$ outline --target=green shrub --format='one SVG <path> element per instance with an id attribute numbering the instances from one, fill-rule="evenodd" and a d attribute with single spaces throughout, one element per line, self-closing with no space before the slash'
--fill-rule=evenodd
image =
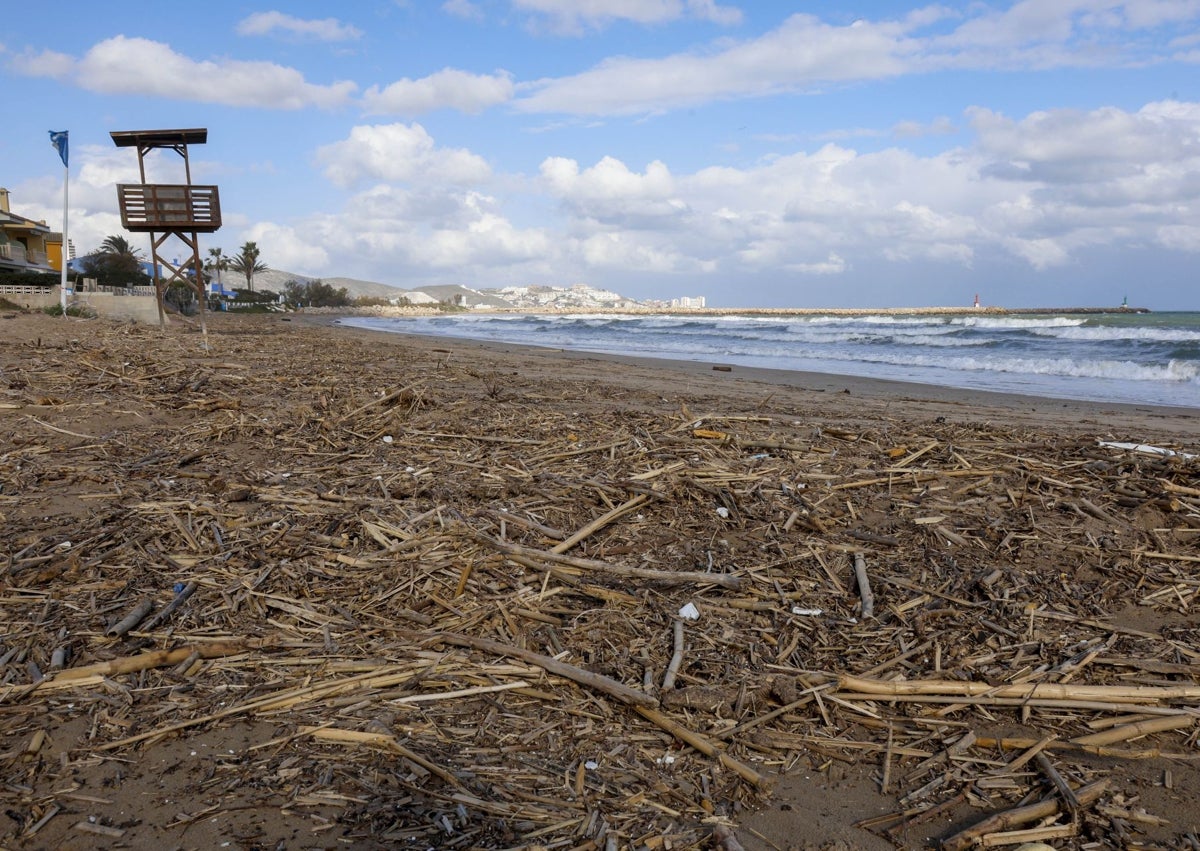
<path id="1" fill-rule="evenodd" d="M 98 317 L 96 311 L 87 305 L 79 304 L 71 304 L 67 306 L 66 313 L 69 317 L 92 319 Z M 52 316 L 63 316 L 63 310 L 61 304 L 57 304 L 43 308 L 43 312 Z"/>

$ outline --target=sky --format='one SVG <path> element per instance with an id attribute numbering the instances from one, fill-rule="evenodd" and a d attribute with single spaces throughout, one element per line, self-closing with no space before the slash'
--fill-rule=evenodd
<path id="1" fill-rule="evenodd" d="M 121 230 L 115 184 L 138 181 L 136 152 L 113 146 L 110 131 L 204 127 L 209 141 L 190 150 L 193 183 L 219 185 L 224 226 L 200 242 L 230 254 L 252 239 L 271 268 L 319 278 L 351 277 L 411 288 L 434 284 L 491 287 L 588 284 L 642 300 L 702 296 L 719 307 L 871 307 L 972 304 L 1031 307 L 1134 305 L 1163 311 L 1200 308 L 1200 0 L 1033 0 L 948 3 L 692 0 L 357 0 L 353 2 L 64 0 L 55 4 L 7 3 L 0 32 L 0 185 L 10 189 L 13 211 L 61 228 L 64 169 L 46 135 L 51 129 L 70 132 L 69 234 L 80 255 Z M 182 160 L 168 151 L 149 155 L 150 181 L 183 183 Z"/>

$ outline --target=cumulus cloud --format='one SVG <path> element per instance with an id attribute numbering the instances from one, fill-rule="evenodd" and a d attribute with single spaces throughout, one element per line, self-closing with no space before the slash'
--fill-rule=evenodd
<path id="1" fill-rule="evenodd" d="M 414 115 L 445 108 L 454 109 L 469 113 L 478 113 L 491 106 L 506 102 L 512 98 L 514 89 L 511 77 L 507 72 L 499 72 L 493 75 L 476 75 L 458 69 L 446 68 L 434 74 L 415 80 L 404 78 L 381 89 L 374 85 L 363 94 L 363 104 L 368 113 L 378 115 Z"/>
<path id="2" fill-rule="evenodd" d="M 331 272 L 356 274 L 411 289 L 425 283 L 458 283 L 477 286 L 516 284 L 548 275 L 559 260 L 557 239 L 541 228 L 522 228 L 503 215 L 498 199 L 472 190 L 415 189 L 379 184 L 352 196 L 341 211 L 312 215 L 294 226 L 268 225 L 275 267 L 301 269 L 309 275 Z M 305 243 L 320 246 L 324 259 L 304 248 Z M 276 241 L 285 248 L 282 254 L 275 252 Z M 334 270 L 328 258 L 336 258 Z M 266 244 L 267 229 L 261 231 Z"/>
<path id="3" fill-rule="evenodd" d="M 514 9 L 532 14 L 536 20 L 542 21 L 553 31 L 565 34 L 578 34 L 588 29 L 600 29 L 616 21 L 625 21 L 645 25 L 661 24 L 687 17 L 704 20 L 724 26 L 736 25 L 742 20 L 742 12 L 735 7 L 719 5 L 713 0 L 606 0 L 513 0 Z"/>
<path id="4" fill-rule="evenodd" d="M 198 61 L 178 53 L 165 43 L 119 35 L 97 43 L 81 59 L 45 52 L 15 63 L 15 69 L 30 76 L 50 76 L 74 79 L 80 87 L 103 94 L 155 96 L 231 106 L 279 109 L 297 109 L 307 107 L 332 108 L 347 103 L 358 87 L 352 82 L 342 81 L 327 85 L 308 83 L 298 70 L 268 62 L 230 60 Z"/>
<path id="5" fill-rule="evenodd" d="M 271 222 L 263 222 L 252 225 L 245 233 L 246 239 L 254 241 L 263 246 L 270 246 L 271 258 L 271 265 L 276 268 L 291 270 L 302 269 L 307 270 L 328 268 L 330 258 L 326 248 L 316 243 L 305 234 L 299 233 L 293 228 Z"/>
<path id="6" fill-rule="evenodd" d="M 1150 104 L 1134 114 L 1111 106 L 1087 112 L 1065 109 L 1035 112 L 1018 121 L 982 107 L 967 111 L 978 138 L 979 149 L 992 160 L 988 172 L 1005 179 L 1092 187 L 1131 176 L 1145 176 L 1150 166 L 1184 165 L 1181 178 L 1200 156 L 1200 115 L 1194 106 L 1166 102 Z"/>
<path id="7" fill-rule="evenodd" d="M 337 185 L 347 187 L 367 181 L 410 182 L 427 183 L 444 182 L 461 185 L 475 184 L 487 180 L 492 172 L 485 160 L 465 149 L 439 148 L 421 124 L 396 123 L 384 125 L 362 125 L 353 127 L 347 139 L 319 148 L 316 157 L 327 177 Z"/>
<path id="8" fill-rule="evenodd" d="M 666 165 L 658 160 L 648 164 L 644 174 L 633 172 L 623 162 L 611 157 L 604 157 L 595 165 L 582 171 L 574 160 L 553 156 L 541 164 L 540 173 L 550 192 L 565 203 L 578 215 L 595 220 L 654 228 L 654 220 L 662 218 L 676 219 L 687 213 L 687 204 L 675 194 L 674 180 Z"/>
<path id="9" fill-rule="evenodd" d="M 302 19 L 277 11 L 253 13 L 238 23 L 235 31 L 241 36 L 267 36 L 281 33 L 288 37 L 329 42 L 337 42 L 357 39 L 362 36 L 362 31 L 351 25 L 344 24 L 335 18 L 313 19 Z"/>
<path id="10" fill-rule="evenodd" d="M 614 267 L 622 262 L 653 272 L 747 274 L 775 269 L 804 276 L 841 274 L 867 263 L 929 264 L 970 269 L 984 256 L 1009 255 L 1037 272 L 1073 264 L 1093 248 L 1158 246 L 1181 251 L 1199 251 L 1200 106 L 1162 101 L 1132 112 L 1108 108 L 1085 113 L 1067 110 L 1035 113 L 1016 119 L 976 108 L 968 114 L 972 144 L 929 157 L 894 148 L 864 153 L 837 144 L 775 157 L 746 168 L 716 167 L 674 174 L 664 162 L 652 162 L 641 172 L 610 156 L 587 166 L 563 157 L 547 158 L 540 167 L 540 184 L 568 217 L 569 243 L 584 265 Z"/>
<path id="11" fill-rule="evenodd" d="M 521 111 L 587 115 L 628 115 L 682 108 L 714 100 L 819 90 L 834 85 L 949 69 L 1013 70 L 1145 64 L 1168 58 L 1187 62 L 1187 48 L 1165 46 L 1157 40 L 1134 37 L 1145 31 L 1200 19 L 1200 4 L 1192 0 L 1023 0 L 999 12 L 979 3 L 959 13 L 942 6 L 926 6 L 897 19 L 857 20 L 845 25 L 827 23 L 811 14 L 795 14 L 773 30 L 755 38 L 737 41 L 719 40 L 708 47 L 656 58 L 612 57 L 579 74 L 527 83 L 515 103 Z M 565 0 L 523 0 L 552 12 L 581 14 L 579 4 Z M 670 4 L 662 0 L 658 3 L 636 3 L 640 16 L 663 15 Z M 597 4 L 611 11 L 621 4 Z"/>
<path id="12" fill-rule="evenodd" d="M 26 76 L 61 79 L 69 77 L 75 69 L 76 65 L 75 58 L 67 54 L 49 50 L 36 51 L 28 51 L 14 56 L 8 64 L 11 69 Z"/>

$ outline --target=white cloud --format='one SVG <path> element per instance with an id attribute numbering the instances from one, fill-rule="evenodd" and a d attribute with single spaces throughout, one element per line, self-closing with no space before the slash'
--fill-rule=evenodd
<path id="1" fill-rule="evenodd" d="M 1200 253 L 1200 225 L 1164 225 L 1158 229 L 1155 240 L 1165 248 L 1192 253 Z"/>
<path id="2" fill-rule="evenodd" d="M 11 69 L 26 76 L 39 77 L 46 77 L 58 79 L 69 77 L 76 67 L 75 59 L 70 55 L 49 50 L 45 50 L 38 52 L 28 51 L 13 57 L 8 64 Z"/>
<path id="3" fill-rule="evenodd" d="M 683 53 L 660 59 L 613 58 L 607 60 L 588 71 L 569 77 L 538 81 L 523 87 L 528 93 L 514 103 L 525 112 L 555 112 L 571 114 L 630 114 L 674 108 L 736 96 L 758 96 L 802 89 L 809 85 L 894 76 L 906 70 L 905 55 L 916 49 L 905 41 L 901 24 L 887 23 L 840 27 L 826 25 L 812 15 L 797 14 L 777 29 L 755 39 L 726 46 L 715 53 Z"/>
<path id="4" fill-rule="evenodd" d="M 521 111 L 587 115 L 623 115 L 658 112 L 724 99 L 821 90 L 831 85 L 952 69 L 979 70 L 1017 70 L 1147 64 L 1164 59 L 1198 61 L 1186 55 L 1171 55 L 1179 47 L 1163 47 L 1158 40 L 1136 37 L 1150 29 L 1200 19 L 1200 1 L 1183 0 L 1023 0 L 999 12 L 977 3 L 958 13 L 942 6 L 926 6 L 898 19 L 861 20 L 834 26 L 808 14 L 794 14 L 771 32 L 744 41 L 719 40 L 705 48 L 658 58 L 612 57 L 579 74 L 524 83 L 515 104 Z M 583 12 L 595 7 L 562 0 L 521 0 L 582 26 Z M 642 18 L 667 15 L 667 6 L 678 9 L 679 5 L 660 0 L 636 5 Z M 622 4 L 597 3 L 611 14 Z"/>
<path id="5" fill-rule="evenodd" d="M 480 286 L 527 282 L 531 277 L 547 277 L 558 258 L 558 241 L 541 228 L 519 228 L 502 214 L 497 199 L 473 191 L 414 191 L 400 187 L 378 185 L 350 198 L 343 210 L 311 216 L 294 226 L 268 225 L 273 265 L 306 274 L 359 275 L 410 289 L 429 283 L 458 283 Z M 321 249 L 322 257 L 303 247 L 305 243 Z M 275 251 L 276 240 L 286 248 L 281 254 Z M 263 243 L 268 244 L 268 229 L 262 229 Z"/>
<path id="6" fill-rule="evenodd" d="M 569 205 L 574 212 L 584 218 L 643 227 L 656 227 L 654 220 L 663 218 L 676 219 L 687 213 L 686 204 L 676 196 L 673 178 L 665 164 L 659 161 L 649 163 L 644 174 L 636 174 L 620 161 L 610 157 L 604 157 L 596 165 L 581 172 L 576 161 L 554 156 L 544 161 L 540 168 L 542 178 L 553 195 Z"/>
<path id="7" fill-rule="evenodd" d="M 972 268 L 982 256 L 1006 254 L 1039 271 L 1066 266 L 1096 247 L 1159 245 L 1177 250 L 1196 251 L 1200 222 L 1200 105 L 1161 101 L 1130 113 L 1112 107 L 1085 113 L 1064 110 L 1030 114 L 1017 121 L 979 108 L 970 112 L 970 128 L 977 134 L 973 145 L 926 157 L 895 148 L 863 154 L 831 143 L 815 151 L 778 156 L 746 168 L 711 167 L 688 174 L 673 174 L 664 162 L 652 162 L 641 172 L 610 156 L 587 168 L 566 157 L 549 158 L 542 163 L 540 184 L 569 217 L 566 244 L 583 265 L 694 273 L 711 268 L 730 275 L 777 269 L 803 275 L 835 275 L 880 262 Z"/>
<path id="8" fill-rule="evenodd" d="M 413 115 L 446 108 L 456 109 L 468 113 L 477 113 L 491 106 L 511 100 L 513 93 L 513 83 L 508 72 L 499 72 L 493 75 L 478 75 L 451 68 L 447 68 L 433 74 L 416 80 L 404 78 L 381 89 L 374 85 L 363 94 L 363 103 L 368 114 Z"/>
<path id="9" fill-rule="evenodd" d="M 235 31 L 241 36 L 253 35 L 264 36 L 281 32 L 290 37 L 330 42 L 353 40 L 362 37 L 362 31 L 351 25 L 344 24 L 335 18 L 313 19 L 302 19 L 277 11 L 253 13 L 238 23 Z"/>
<path id="10" fill-rule="evenodd" d="M 661 24 L 687 17 L 692 17 L 725 26 L 739 24 L 743 16 L 737 7 L 719 5 L 713 0 L 608 0 L 513 0 L 513 8 L 544 18 L 551 30 L 566 34 L 578 34 L 587 29 L 600 29 L 615 21 L 625 21 L 645 25 Z"/>
<path id="11" fill-rule="evenodd" d="M 489 179 L 491 172 L 485 160 L 465 149 L 437 148 L 433 139 L 420 124 L 355 125 L 347 139 L 319 148 L 316 157 L 327 177 L 339 186 L 351 186 L 366 181 L 408 181 L 431 184 L 441 182 L 462 185 L 475 184 Z"/>
<path id="12" fill-rule="evenodd" d="M 478 23 L 486 18 L 481 7 L 470 0 L 445 0 L 442 5 L 442 10 L 448 14 L 461 19 Z"/>
<path id="13" fill-rule="evenodd" d="M 1200 111 L 1193 105 L 1165 102 L 1147 105 L 1134 114 L 1111 106 L 1086 112 L 1065 109 L 1034 112 L 1018 122 L 984 108 L 969 109 L 968 116 L 979 138 L 979 149 L 993 160 L 988 171 L 1001 178 L 1073 187 L 1089 191 L 1133 177 L 1143 184 L 1151 165 L 1168 166 L 1180 179 L 1200 165 Z"/>
<path id="14" fill-rule="evenodd" d="M 899 122 L 891 128 L 892 135 L 898 138 L 918 138 L 927 136 L 948 135 L 956 133 L 958 129 L 950 118 L 941 116 L 928 123 L 912 121 L 905 121 Z"/>
<path id="15" fill-rule="evenodd" d="M 357 88 L 353 82 L 342 81 L 327 85 L 309 84 L 298 70 L 267 62 L 229 60 L 197 61 L 177 53 L 164 43 L 119 35 L 97 43 L 78 62 L 64 55 L 46 52 L 16 65 L 16 70 L 34 76 L 73 77 L 80 88 L 105 94 L 156 96 L 182 100 L 242 107 L 293 109 L 308 107 L 333 108 L 347 103 Z"/>
<path id="16" fill-rule="evenodd" d="M 245 233 L 245 239 L 257 242 L 261 246 L 270 246 L 271 267 L 290 271 L 317 269 L 324 269 L 328 267 L 330 258 L 327 250 L 305 235 L 288 226 L 282 226 L 272 222 L 261 222 L 249 227 Z"/>

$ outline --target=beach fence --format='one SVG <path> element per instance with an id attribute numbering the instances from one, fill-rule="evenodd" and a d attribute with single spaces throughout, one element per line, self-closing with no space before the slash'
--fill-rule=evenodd
<path id="1" fill-rule="evenodd" d="M 128 288 L 100 286 L 85 280 L 84 284 L 75 291 L 68 290 L 68 304 L 88 307 L 99 316 L 143 322 L 157 322 L 157 310 L 154 287 L 134 287 Z M 47 287 L 32 285 L 0 285 L 0 296 L 28 310 L 39 310 L 60 305 L 60 289 L 58 285 Z"/>

